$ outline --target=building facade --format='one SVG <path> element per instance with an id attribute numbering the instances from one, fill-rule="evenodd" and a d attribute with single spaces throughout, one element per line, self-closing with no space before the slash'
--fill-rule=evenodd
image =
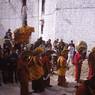
<path id="1" fill-rule="evenodd" d="M 89 48 L 92 48 L 94 45 L 95 41 L 94 37 L 95 39 L 95 27 L 94 29 L 95 25 L 95 0 L 51 0 L 53 1 L 49 0 L 44 0 L 46 1 L 45 6 L 45 16 L 44 14 L 45 21 L 44 32 L 43 37 L 46 38 L 46 37 L 48 38 L 55 39 L 57 38 L 62 39 L 67 42 L 70 42 L 70 40 L 74 40 L 75 44 L 76 43 L 82 40 L 86 41 L 88 44 Z M 48 15 L 49 14 L 51 15 Z"/>
<path id="2" fill-rule="evenodd" d="M 75 44 L 76 43 L 82 40 L 86 41 L 88 44 L 89 48 L 91 48 L 94 46 L 95 40 L 94 41 L 95 35 L 95 0 L 27 0 L 27 17 L 28 25 L 34 27 L 35 29 L 35 31 L 32 35 L 30 42 L 35 42 L 38 37 L 42 36 L 44 40 L 52 39 L 53 42 L 56 38 L 62 39 L 67 42 L 70 42 L 70 40 L 74 40 Z M 3 31 L 0 33 L 1 37 L 10 27 L 13 31 L 17 28 L 22 26 L 22 15 L 23 15 L 21 11 L 22 7 L 22 0 L 0 0 L 0 31 Z"/>

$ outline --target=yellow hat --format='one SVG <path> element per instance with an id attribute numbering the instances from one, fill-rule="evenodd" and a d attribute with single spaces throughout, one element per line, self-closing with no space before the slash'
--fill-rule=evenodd
<path id="1" fill-rule="evenodd" d="M 34 53 L 39 54 L 43 52 L 44 52 L 44 48 L 40 47 L 36 47 L 38 48 L 35 48 Z"/>

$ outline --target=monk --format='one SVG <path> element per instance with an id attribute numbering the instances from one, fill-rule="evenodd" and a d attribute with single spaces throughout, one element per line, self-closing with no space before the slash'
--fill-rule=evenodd
<path id="1" fill-rule="evenodd" d="M 76 90 L 76 94 L 74 95 L 95 95 L 95 76 L 93 76 L 90 80 L 86 80 L 82 83 L 80 85 Z"/>
<path id="2" fill-rule="evenodd" d="M 57 69 L 58 75 L 58 85 L 64 87 L 68 86 L 67 85 L 66 79 L 65 76 L 67 67 L 66 63 L 67 64 L 68 50 L 69 49 L 64 48 L 66 49 L 62 49 L 64 50 L 62 51 L 60 56 L 59 57 L 57 61 L 57 65 L 58 71 Z"/>
<path id="3" fill-rule="evenodd" d="M 88 75 L 88 79 L 89 79 L 95 75 L 95 47 L 93 48 L 92 49 L 92 50 L 89 55 L 88 60 L 89 71 Z"/>
<path id="4" fill-rule="evenodd" d="M 28 70 L 28 66 L 27 57 L 26 59 L 25 54 L 21 54 L 19 58 L 18 59 L 17 66 L 17 70 L 20 83 L 20 95 L 28 95 L 29 91 L 28 93 L 28 78 L 29 74 Z"/>

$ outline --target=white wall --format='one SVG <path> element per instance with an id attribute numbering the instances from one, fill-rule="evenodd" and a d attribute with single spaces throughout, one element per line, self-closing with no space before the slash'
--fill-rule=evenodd
<path id="1" fill-rule="evenodd" d="M 53 40 L 56 38 L 60 38 L 59 39 L 63 38 L 64 40 L 69 42 L 72 38 L 77 44 L 78 41 L 83 40 L 87 41 L 88 44 L 90 49 L 93 45 L 94 47 L 95 39 L 94 41 L 95 35 L 95 0 L 46 0 L 45 5 L 45 14 L 43 15 L 41 15 L 41 2 L 42 0 L 26 0 L 28 1 L 27 5 L 28 17 L 28 25 L 31 26 L 35 27 L 35 32 L 33 33 L 32 34 L 31 42 L 35 42 L 38 37 L 42 36 L 44 40 L 48 40 L 49 38 Z M 4 31 L 4 33 L 10 28 L 11 28 L 13 32 L 16 28 L 21 27 L 22 23 L 21 18 L 21 0 L 10 0 L 11 2 L 9 5 L 8 0 L 0 0 L 0 27 L 2 27 L 3 27 L 2 29 L 0 28 L 0 30 Z M 41 30 L 40 28 L 41 24 L 40 23 L 40 19 L 42 19 L 42 17 L 45 21 L 44 25 L 44 29 L 43 34 L 41 34 Z M 38 1 L 39 1 L 39 5 L 38 6 Z M 1 32 L 0 35 L 2 35 Z"/>
<path id="2" fill-rule="evenodd" d="M 56 38 L 62 39 L 67 42 L 70 42 L 70 40 L 74 40 L 75 44 L 76 43 L 82 40 L 83 40 L 87 42 L 89 48 L 92 48 L 94 45 L 95 41 L 94 37 L 95 39 L 95 0 L 46 0 L 46 3 L 45 8 L 46 6 L 45 12 L 46 12 L 44 16 L 45 20 L 44 34 L 43 35 L 44 39 L 52 38 L 50 39 L 54 40 Z"/>
<path id="3" fill-rule="evenodd" d="M 91 48 L 94 46 L 95 41 L 94 37 L 95 39 L 95 0 L 61 0 L 57 2 L 57 8 L 59 8 L 59 9 L 56 13 L 56 37 L 61 38 L 65 39 L 64 40 L 69 42 L 69 41 L 73 39 L 75 42 L 76 44 L 79 41 L 83 40 L 87 42 L 90 49 Z"/>
<path id="4" fill-rule="evenodd" d="M 56 15 L 55 9 L 56 7 L 56 0 L 46 0 L 45 5 L 45 14 L 43 15 L 44 21 L 45 19 L 44 26 L 44 31 L 42 36 L 44 40 L 52 39 L 53 41 L 55 38 L 55 25 L 56 17 L 55 19 Z"/>
<path id="5" fill-rule="evenodd" d="M 4 28 L 4 32 L 5 32 L 10 28 L 12 29 L 12 33 L 16 28 L 18 28 L 22 26 L 22 16 L 21 11 L 22 5 L 21 0 L 9 0 L 11 1 L 9 4 L 8 0 L 0 0 L 0 27 L 3 27 Z M 34 42 L 38 37 L 38 0 L 27 0 L 27 4 L 28 18 L 28 25 L 33 27 L 35 28 L 35 32 L 33 34 L 32 32 L 31 42 Z M 1 32 L 0 34 L 2 35 Z"/>
<path id="6" fill-rule="evenodd" d="M 29 25 L 35 28 L 35 32 L 32 33 L 31 40 L 30 42 L 32 43 L 36 41 L 39 36 L 39 5 L 38 0 L 26 0 L 29 1 L 27 5 L 28 7 L 28 25 Z"/>

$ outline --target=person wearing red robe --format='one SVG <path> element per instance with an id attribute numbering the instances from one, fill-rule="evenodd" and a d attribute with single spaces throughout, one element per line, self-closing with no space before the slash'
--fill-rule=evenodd
<path id="1" fill-rule="evenodd" d="M 74 56 L 73 61 L 73 63 L 75 67 L 75 80 L 78 84 L 80 80 L 81 69 L 82 67 L 82 63 L 84 59 L 83 58 L 83 47 L 79 46 L 81 47 L 78 47 L 77 51 Z"/>
<path id="2" fill-rule="evenodd" d="M 43 53 L 42 60 L 44 72 L 44 77 L 45 87 L 52 87 L 50 84 L 50 77 L 51 69 L 52 65 L 50 55 L 47 51 L 44 55 Z"/>
<path id="3" fill-rule="evenodd" d="M 89 79 L 95 75 L 95 46 L 90 53 L 88 57 L 88 64 L 89 68 L 88 79 Z"/>
<path id="4" fill-rule="evenodd" d="M 20 84 L 20 95 L 28 95 L 29 94 L 28 87 L 28 78 L 29 74 L 28 69 L 28 63 L 26 59 L 24 54 L 21 54 L 19 58 L 18 59 L 17 66 L 17 70 Z"/>
<path id="5" fill-rule="evenodd" d="M 90 80 L 86 80 L 80 84 L 80 85 L 77 89 L 76 87 L 76 91 L 75 95 L 95 95 L 95 76 L 93 76 Z"/>

